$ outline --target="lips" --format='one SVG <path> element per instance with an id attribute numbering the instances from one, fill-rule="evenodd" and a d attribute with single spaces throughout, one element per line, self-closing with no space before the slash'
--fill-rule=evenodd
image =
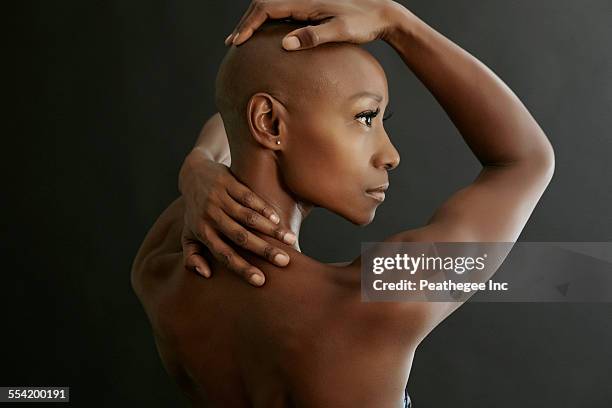
<path id="1" fill-rule="evenodd" d="M 385 182 L 385 184 L 375 188 L 366 190 L 366 195 L 380 202 L 384 201 L 385 197 L 385 192 L 388 188 L 389 184 Z"/>

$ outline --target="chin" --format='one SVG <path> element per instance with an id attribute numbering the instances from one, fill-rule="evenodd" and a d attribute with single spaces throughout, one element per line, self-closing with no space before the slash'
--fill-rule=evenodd
<path id="1" fill-rule="evenodd" d="M 360 201 L 359 203 L 356 199 L 348 199 L 343 200 L 343 204 L 349 202 L 357 204 L 349 208 L 345 207 L 338 208 L 334 208 L 323 205 L 321 207 L 325 208 L 355 225 L 360 226 L 365 226 L 369 224 L 374 220 L 378 206 L 379 205 L 373 206 L 369 200 L 366 202 Z"/>
<path id="2" fill-rule="evenodd" d="M 349 219 L 353 224 L 360 226 L 366 226 L 368 225 L 374 220 L 376 212 L 376 208 L 373 209 L 373 210 L 359 214 L 356 217 Z"/>

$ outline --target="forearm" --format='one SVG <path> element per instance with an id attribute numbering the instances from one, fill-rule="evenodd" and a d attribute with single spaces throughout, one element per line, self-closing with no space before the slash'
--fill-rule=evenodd
<path id="1" fill-rule="evenodd" d="M 184 183 L 189 183 L 189 175 L 201 165 L 202 161 L 211 161 L 223 164 L 229 167 L 231 163 L 230 151 L 227 136 L 223 122 L 219 113 L 215 113 L 204 125 L 192 150 L 185 159 L 179 173 L 179 190 L 184 193 Z"/>
<path id="2" fill-rule="evenodd" d="M 207 121 L 201 131 L 195 144 L 194 149 L 201 153 L 206 158 L 215 162 L 224 164 L 228 166 L 231 164 L 231 160 L 229 146 L 226 131 L 221 117 L 219 113 L 216 113 Z"/>
<path id="3" fill-rule="evenodd" d="M 399 54 L 410 69 L 430 91 L 447 113 L 471 149 L 483 166 L 495 166 L 521 162 L 544 162 L 553 160 L 552 148 L 545 134 L 520 100 L 491 70 L 467 52 L 436 31 L 405 8 L 399 7 L 394 10 L 394 24 L 386 40 Z"/>

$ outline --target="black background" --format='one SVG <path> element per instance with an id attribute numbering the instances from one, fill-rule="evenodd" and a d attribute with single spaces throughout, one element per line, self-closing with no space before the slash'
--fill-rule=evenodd
<path id="1" fill-rule="evenodd" d="M 157 1 L 22 2 L 19 10 L 5 10 L 3 21 L 11 32 L 4 38 L 6 115 L 2 154 L 4 210 L 2 249 L 3 257 L 0 386 L 70 386 L 73 406 L 176 406 L 182 399 L 161 367 L 145 316 L 129 285 L 129 266 L 144 235 L 157 216 L 177 194 L 177 171 L 204 121 L 214 112 L 213 95 L 214 75 L 224 52 L 223 41 L 248 5 L 247 1 Z M 471 1 L 417 0 L 403 3 L 417 15 L 487 64 L 517 93 L 547 133 L 556 151 L 556 174 L 521 237 L 525 241 L 612 241 L 612 118 L 612 4 L 609 0 Z M 612 401 L 609 374 L 612 363 L 612 304 L 467 304 L 443 323 L 419 346 L 408 387 L 418 407 L 608 407 Z M 476 177 L 479 166 L 440 107 L 386 43 L 369 46 L 387 70 L 393 116 L 386 126 L 403 159 L 391 176 L 392 187 L 373 224 L 361 229 L 324 210 L 317 210 L 304 224 L 301 242 L 305 252 L 323 261 L 344 261 L 358 256 L 361 241 L 381 240 L 393 232 L 422 225 L 444 198 Z"/>

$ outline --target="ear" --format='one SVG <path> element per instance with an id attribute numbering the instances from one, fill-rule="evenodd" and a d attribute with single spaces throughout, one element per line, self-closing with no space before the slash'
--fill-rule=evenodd
<path id="1" fill-rule="evenodd" d="M 276 151 L 282 149 L 284 139 L 285 120 L 287 111 L 281 103 L 272 96 L 266 93 L 255 93 L 249 100 L 247 107 L 247 118 L 250 131 L 255 141 L 265 148 Z"/>

